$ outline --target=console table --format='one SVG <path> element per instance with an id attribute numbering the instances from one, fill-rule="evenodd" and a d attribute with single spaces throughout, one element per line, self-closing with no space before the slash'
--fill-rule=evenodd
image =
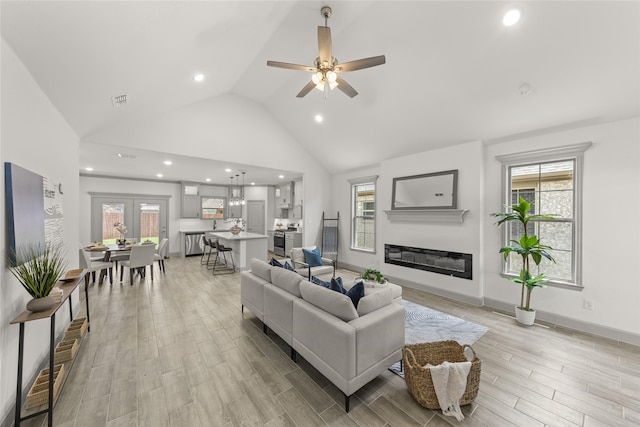
<path id="1" fill-rule="evenodd" d="M 19 338 L 17 379 L 15 413 L 15 426 L 18 427 L 22 421 L 26 420 L 45 413 L 48 415 L 48 426 L 53 427 L 53 408 L 54 404 L 53 399 L 54 373 L 55 331 L 55 320 L 57 312 L 64 304 L 68 299 L 69 305 L 70 317 L 73 321 L 73 311 L 72 302 L 70 297 L 75 290 L 84 280 L 86 270 L 84 270 L 74 281 L 68 282 L 61 282 L 55 285 L 63 291 L 61 301 L 49 310 L 35 313 L 27 310 L 23 311 L 20 315 L 11 322 L 11 324 L 19 324 Z M 23 417 L 22 410 L 22 387 L 23 367 L 24 345 L 25 323 L 32 321 L 50 318 L 49 382 L 48 399 L 48 403 L 46 409 L 27 410 Z M 87 323 L 87 331 L 90 331 L 89 303 L 88 292 L 88 286 L 85 284 L 85 299 Z M 65 378 L 61 379 L 64 383 Z"/>

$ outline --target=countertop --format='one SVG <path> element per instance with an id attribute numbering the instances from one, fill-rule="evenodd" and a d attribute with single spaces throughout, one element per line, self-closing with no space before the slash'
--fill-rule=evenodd
<path id="1" fill-rule="evenodd" d="M 239 234 L 235 235 L 227 231 L 215 232 L 209 229 L 208 234 L 213 234 L 217 237 L 221 239 L 230 240 L 244 240 L 261 239 L 265 239 L 269 236 L 265 235 L 247 232 L 240 232 Z"/>

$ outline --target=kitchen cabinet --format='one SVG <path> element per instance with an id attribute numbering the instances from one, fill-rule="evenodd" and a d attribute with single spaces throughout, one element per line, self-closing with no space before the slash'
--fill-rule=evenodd
<path id="1" fill-rule="evenodd" d="M 181 196 L 182 194 L 182 201 L 181 218 L 200 218 L 200 208 L 199 185 L 196 183 L 183 182 Z"/>
<path id="2" fill-rule="evenodd" d="M 267 234 L 268 238 L 267 240 L 268 250 L 269 252 L 273 252 L 274 250 L 274 231 L 272 230 L 267 230 Z"/>
<path id="3" fill-rule="evenodd" d="M 293 206 L 302 205 L 303 205 L 303 199 L 302 201 L 303 191 L 303 182 L 304 181 L 300 180 L 298 181 L 294 181 L 293 203 Z"/>
<path id="4" fill-rule="evenodd" d="M 288 255 L 293 247 L 302 247 L 302 232 L 287 232 L 285 235 L 285 255 Z"/>
<path id="5" fill-rule="evenodd" d="M 290 209 L 293 205 L 293 188 L 294 186 L 293 182 L 288 182 L 280 184 L 276 187 L 275 198 L 275 202 L 276 208 L 283 209 Z"/>
<path id="6" fill-rule="evenodd" d="M 289 219 L 302 219 L 302 207 L 301 205 L 297 205 L 290 209 L 289 210 Z"/>

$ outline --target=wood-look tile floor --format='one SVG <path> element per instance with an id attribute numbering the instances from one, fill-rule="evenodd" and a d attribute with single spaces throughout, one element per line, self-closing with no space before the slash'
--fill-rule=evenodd
<path id="1" fill-rule="evenodd" d="M 132 426 L 444 426 L 461 424 L 451 417 L 420 407 L 408 393 L 403 379 L 387 371 L 352 396 L 351 411 L 345 414 L 341 392 L 300 357 L 297 364 L 290 360 L 288 347 L 275 334 L 263 335 L 261 323 L 247 310 L 241 315 L 239 275 L 214 276 L 200 264 L 199 256 L 185 259 L 175 258 L 166 261 L 167 274 L 136 283 L 90 285 L 91 332 L 87 334 L 54 411 L 55 427 Z M 406 288 L 404 298 L 491 328 L 473 347 L 482 360 L 481 387 L 475 403 L 463 407 L 466 426 L 636 426 L 640 424 L 640 348 L 556 327 L 520 327 L 513 319 L 486 310 Z M 46 416 L 23 423 L 27 426 L 46 425 Z"/>

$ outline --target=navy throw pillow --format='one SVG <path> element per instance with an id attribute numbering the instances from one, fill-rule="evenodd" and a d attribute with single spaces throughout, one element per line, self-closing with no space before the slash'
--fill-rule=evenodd
<path id="1" fill-rule="evenodd" d="M 339 278 L 333 278 L 331 279 L 329 289 L 333 290 L 342 294 L 346 294 L 347 292 L 344 287 L 343 284 L 341 277 L 337 277 Z"/>
<path id="2" fill-rule="evenodd" d="M 290 271 L 294 271 L 295 273 L 295 270 L 288 261 L 285 261 L 284 266 L 285 269 Z"/>
<path id="3" fill-rule="evenodd" d="M 328 281 L 324 281 L 314 276 L 311 277 L 311 282 L 318 285 L 322 286 L 326 288 L 330 288 L 330 282 Z"/>
<path id="4" fill-rule="evenodd" d="M 322 262 L 320 253 L 320 249 L 321 248 L 317 247 L 315 249 L 311 250 L 303 248 L 303 251 L 305 259 L 305 263 L 306 263 L 311 267 L 321 266 Z"/>
<path id="5" fill-rule="evenodd" d="M 351 299 L 353 303 L 355 308 L 357 309 L 360 299 L 365 296 L 365 289 L 363 281 L 359 281 L 345 294 Z"/>
<path id="6" fill-rule="evenodd" d="M 284 265 L 274 258 L 272 257 L 270 261 L 269 262 L 270 265 L 280 267 L 284 267 Z"/>

